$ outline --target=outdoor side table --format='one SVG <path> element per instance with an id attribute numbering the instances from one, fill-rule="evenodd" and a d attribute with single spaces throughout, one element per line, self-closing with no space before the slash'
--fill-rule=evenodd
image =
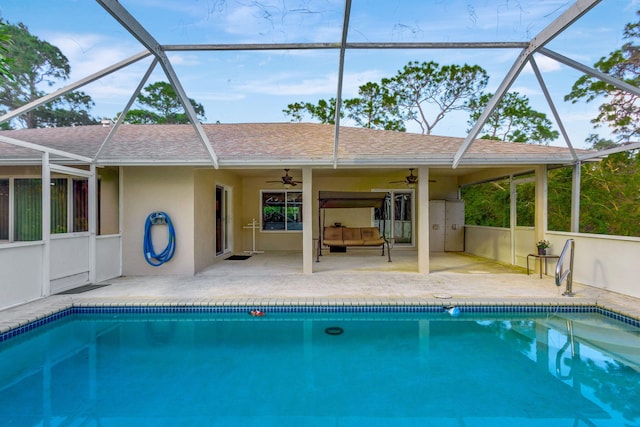
<path id="1" fill-rule="evenodd" d="M 546 276 L 547 274 L 547 265 L 548 259 L 559 259 L 559 255 L 548 255 L 534 254 L 532 253 L 527 255 L 527 274 L 528 276 L 530 271 L 529 268 L 529 258 L 532 257 L 537 258 L 541 261 L 539 261 L 540 265 L 540 278 L 542 278 L 542 270 L 543 260 L 544 262 L 544 272 Z M 535 268 L 535 260 L 534 262 L 534 270 Z"/>

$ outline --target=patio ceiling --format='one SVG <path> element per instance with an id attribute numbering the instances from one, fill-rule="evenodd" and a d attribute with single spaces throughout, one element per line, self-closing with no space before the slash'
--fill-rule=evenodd
<path id="1" fill-rule="evenodd" d="M 577 0 L 558 9 L 547 11 L 533 18 L 538 19 L 528 24 L 529 29 L 551 16 L 556 18 L 545 23 L 537 33 L 527 41 L 515 41 L 506 39 L 502 34 L 488 41 L 466 41 L 464 32 L 455 32 L 460 41 L 358 41 L 359 37 L 367 39 L 370 34 L 363 34 L 361 22 L 357 23 L 357 30 L 352 30 L 353 10 L 366 6 L 360 1 L 345 0 L 341 9 L 334 5 L 330 20 L 331 25 L 341 28 L 339 32 L 335 28 L 327 33 L 332 35 L 323 41 L 301 41 L 268 43 L 249 41 L 250 37 L 239 36 L 237 40 L 215 40 L 198 43 L 161 43 L 153 34 L 159 24 L 149 20 L 143 7 L 133 3 L 131 12 L 118 0 L 96 0 L 114 19 L 142 45 L 143 51 L 0 117 L 0 123 L 16 117 L 66 93 L 98 80 L 151 55 L 154 59 L 132 94 L 120 117 L 131 107 L 155 67 L 159 65 L 180 98 L 194 129 L 213 167 L 219 168 L 218 156 L 191 106 L 188 95 L 168 53 L 206 51 L 262 52 L 269 51 L 312 51 L 324 50 L 337 53 L 335 98 L 338 106 L 335 117 L 333 157 L 333 168 L 340 166 L 341 117 L 339 109 L 343 95 L 346 53 L 355 51 L 375 53 L 384 50 L 466 50 L 489 49 L 495 51 L 516 49 L 520 51 L 507 74 L 503 77 L 492 99 L 448 164 L 453 170 L 459 166 L 474 143 L 487 119 L 527 65 L 531 66 L 538 81 L 574 161 L 580 160 L 553 102 L 534 58 L 538 54 L 614 85 L 621 89 L 640 95 L 639 89 L 602 73 L 548 47 L 550 42 L 599 4 L 601 0 Z M 119 119 L 93 158 L 94 163 L 102 157 L 103 149 L 111 140 L 121 124 Z M 316 32 L 321 30 L 310 25 L 306 32 Z M 383 10 L 384 6 L 375 4 L 367 7 Z M 39 149 L 38 145 L 31 143 L 28 148 Z M 486 164 L 492 164 L 495 160 L 487 157 Z M 5 138 L 1 141 L 11 144 L 15 142 Z M 371 28 L 371 39 L 378 38 Z"/>

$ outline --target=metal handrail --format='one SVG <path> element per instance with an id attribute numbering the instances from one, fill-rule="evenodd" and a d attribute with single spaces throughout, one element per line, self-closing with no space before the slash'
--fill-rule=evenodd
<path id="1" fill-rule="evenodd" d="M 568 239 L 564 246 L 556 266 L 555 279 L 556 286 L 560 287 L 566 279 L 566 291 L 561 295 L 568 296 L 573 296 L 572 287 L 573 271 L 574 249 L 575 244 L 573 239 Z M 565 259 L 569 253 L 569 268 L 565 270 L 564 269 Z"/>

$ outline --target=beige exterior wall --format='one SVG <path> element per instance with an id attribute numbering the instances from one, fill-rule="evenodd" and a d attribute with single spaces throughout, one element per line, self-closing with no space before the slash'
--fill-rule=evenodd
<path id="1" fill-rule="evenodd" d="M 341 176 L 339 169 L 333 177 L 313 176 L 312 195 L 304 200 L 305 204 L 309 198 L 312 202 L 313 222 L 313 237 L 318 238 L 318 197 L 319 191 L 365 191 L 394 189 L 399 190 L 407 190 L 406 186 L 400 183 L 391 184 L 390 181 L 402 180 L 406 174 L 400 176 L 387 174 L 381 171 L 379 176 L 374 176 L 369 173 L 360 177 L 354 176 Z M 261 190 L 283 190 L 282 186 L 278 183 L 270 183 L 266 182 L 279 178 L 277 170 L 273 174 L 257 177 L 252 176 L 243 178 L 243 185 L 242 204 L 240 212 L 242 225 L 248 225 L 254 217 L 257 221 L 261 221 Z M 256 235 L 256 249 L 261 250 L 302 250 L 302 232 L 268 231 L 257 230 Z M 324 223 L 328 225 L 339 222 L 346 226 L 367 226 L 372 224 L 371 209 L 327 209 Z M 457 177 L 439 176 L 434 174 L 430 177 L 437 181 L 429 184 L 431 199 L 457 199 Z M 416 227 L 420 226 L 417 221 L 420 207 L 428 208 L 428 201 L 421 198 L 416 189 L 414 194 L 416 203 L 415 208 Z M 251 250 L 252 240 L 251 229 L 242 229 L 242 250 Z M 297 178 L 301 178 L 301 172 L 291 174 Z M 301 191 L 302 184 L 291 189 Z"/>
<path id="2" fill-rule="evenodd" d="M 195 273 L 194 240 L 194 169 L 186 167 L 124 167 L 123 175 L 123 275 L 161 275 L 184 274 L 191 275 Z M 164 211 L 170 216 L 176 232 L 176 251 L 172 260 L 158 267 L 153 267 L 147 263 L 142 252 L 146 217 L 154 211 Z M 160 252 L 166 245 L 166 226 L 155 226 L 153 236 L 156 251 Z"/>
<path id="3" fill-rule="evenodd" d="M 108 167 L 106 168 L 99 168 L 97 172 L 100 184 L 100 221 L 98 233 L 100 235 L 119 234 L 119 171 L 117 167 Z"/>
<path id="4" fill-rule="evenodd" d="M 241 239 L 241 245 L 236 252 L 240 252 L 252 249 L 252 229 L 243 227 L 251 223 L 254 218 L 260 226 L 261 220 L 261 190 L 283 190 L 282 186 L 276 183 L 269 183 L 265 182 L 278 177 L 277 172 L 272 175 L 266 175 L 262 177 L 245 177 L 243 180 L 243 191 L 241 197 L 242 202 L 240 210 L 236 212 L 236 218 L 240 218 L 241 229 L 240 233 Z M 256 249 L 274 251 L 291 250 L 302 251 L 302 231 L 268 231 L 256 230 Z M 294 190 L 302 190 L 301 186 L 297 186 Z"/>
<path id="5" fill-rule="evenodd" d="M 195 174 L 194 197 L 195 205 L 194 210 L 196 231 L 194 238 L 195 272 L 200 271 L 216 262 L 221 257 L 226 257 L 228 253 L 242 251 L 235 248 L 242 248 L 242 223 L 236 219 L 242 211 L 242 180 L 235 175 L 225 171 L 211 170 L 196 170 Z M 228 250 L 221 256 L 216 256 L 215 202 L 215 194 L 216 186 L 224 187 L 229 192 L 230 198 L 227 210 L 229 215 L 226 220 L 228 225 Z"/>

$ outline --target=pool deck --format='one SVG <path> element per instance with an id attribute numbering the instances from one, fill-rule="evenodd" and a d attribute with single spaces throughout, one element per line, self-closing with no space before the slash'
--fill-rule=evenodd
<path id="1" fill-rule="evenodd" d="M 350 250 L 348 254 L 324 254 L 320 263 L 314 263 L 314 274 L 302 274 L 302 255 L 297 252 L 283 252 L 253 255 L 250 259 L 240 261 L 222 260 L 209 268 L 193 276 L 122 277 L 104 282 L 103 286 L 86 292 L 54 295 L 0 311 L 0 334 L 74 306 L 229 306 L 256 307 L 309 305 L 332 306 L 422 305 L 441 306 L 486 305 L 497 306 L 532 305 L 577 305 L 603 307 L 640 321 L 640 299 L 577 283 L 573 284 L 574 297 L 563 296 L 564 287 L 557 287 L 552 276 L 539 277 L 539 270 L 532 271 L 529 276 L 524 268 L 507 266 L 469 255 L 453 253 L 433 253 L 430 259 L 431 274 L 417 273 L 416 251 L 392 251 L 393 263 L 369 251 Z"/>

